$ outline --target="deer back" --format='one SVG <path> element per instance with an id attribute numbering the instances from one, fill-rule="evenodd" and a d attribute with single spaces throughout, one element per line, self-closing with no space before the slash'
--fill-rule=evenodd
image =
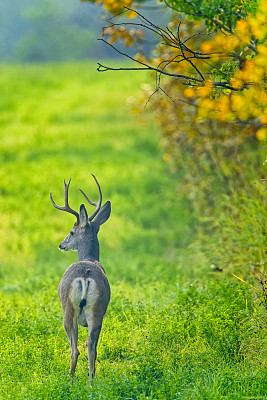
<path id="1" fill-rule="evenodd" d="M 87 305 L 93 306 L 102 317 L 105 313 L 110 299 L 110 286 L 103 267 L 98 261 L 79 261 L 69 266 L 65 272 L 60 282 L 58 290 L 59 298 L 63 308 L 66 306 L 69 301 L 70 301 L 74 309 L 79 308 L 82 300 L 86 300 Z"/>

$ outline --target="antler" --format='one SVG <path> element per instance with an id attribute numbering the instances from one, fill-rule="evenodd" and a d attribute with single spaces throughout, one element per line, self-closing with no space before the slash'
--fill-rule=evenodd
<path id="1" fill-rule="evenodd" d="M 77 223 L 79 223 L 79 214 L 75 211 L 69 207 L 68 200 L 68 191 L 71 180 L 71 177 L 67 185 L 64 179 L 65 193 L 65 207 L 56 205 L 52 197 L 51 190 L 50 193 L 50 198 L 52 203 L 54 207 L 60 210 L 65 211 L 72 214 L 76 216 L 77 220 Z"/>
<path id="2" fill-rule="evenodd" d="M 95 216 L 96 216 L 99 211 L 101 207 L 102 199 L 102 194 L 99 183 L 98 182 L 95 176 L 92 173 L 92 175 L 95 180 L 98 187 L 99 193 L 99 201 L 97 203 L 93 202 L 92 203 L 81 189 L 79 189 L 80 191 L 88 202 L 89 204 L 97 207 L 95 211 L 93 213 L 88 219 L 90 220 L 88 221 L 92 221 Z"/>

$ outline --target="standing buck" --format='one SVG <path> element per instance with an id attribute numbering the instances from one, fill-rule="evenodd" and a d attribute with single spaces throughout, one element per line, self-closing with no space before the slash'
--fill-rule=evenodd
<path id="1" fill-rule="evenodd" d="M 64 180 L 65 190 L 65 207 L 56 205 L 50 191 L 50 198 L 52 203 L 55 208 L 72 214 L 76 216 L 77 220 L 67 237 L 60 243 L 59 249 L 65 251 L 69 250 L 78 251 L 78 261 L 67 268 L 59 284 L 58 291 L 60 301 L 62 306 L 64 326 L 71 346 L 71 351 L 70 374 L 74 374 L 79 354 L 77 346 L 78 336 L 78 324 L 88 328 L 89 332 L 89 336 L 86 342 L 89 365 L 89 376 L 90 384 L 95 372 L 95 363 L 97 352 L 97 344 L 102 325 L 103 318 L 109 303 L 110 297 L 110 286 L 103 267 L 99 262 L 99 244 L 97 236 L 101 225 L 106 222 L 110 215 L 111 211 L 111 204 L 108 200 L 101 209 L 102 195 L 100 187 L 94 175 L 92 175 L 96 182 L 99 192 L 99 199 L 98 203 L 91 202 L 81 189 L 79 189 L 90 205 L 96 206 L 95 210 L 89 218 L 84 204 L 81 204 L 80 209 L 78 213 L 70 208 L 68 202 L 68 191 L 71 179 L 67 185 Z"/>

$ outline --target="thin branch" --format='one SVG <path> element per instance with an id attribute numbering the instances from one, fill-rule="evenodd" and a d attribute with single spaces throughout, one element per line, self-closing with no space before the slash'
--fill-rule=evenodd
<path id="1" fill-rule="evenodd" d="M 242 90 L 240 89 L 235 88 L 228 84 L 223 82 L 214 82 L 213 85 L 213 87 L 221 87 L 225 89 L 228 89 L 232 91 L 238 91 Z"/>
<path id="2" fill-rule="evenodd" d="M 150 30 L 150 31 L 155 33 L 155 34 L 159 35 L 159 34 L 156 29 L 150 27 L 140 23 L 132 22 L 125 22 L 121 23 L 109 23 L 112 24 L 108 26 L 103 28 L 103 32 L 105 32 L 105 30 L 110 28 L 122 26 L 131 26 L 144 28 Z"/>
<path id="3" fill-rule="evenodd" d="M 171 77 L 181 78 L 189 81 L 202 83 L 203 81 L 194 77 L 190 77 L 185 75 L 174 73 L 170 73 L 159 69 L 149 65 L 136 59 L 125 53 L 124 53 L 118 49 L 110 43 L 105 40 L 101 38 L 102 39 L 98 39 L 98 40 L 103 42 L 112 48 L 118 53 L 123 56 L 130 59 L 135 62 L 139 64 L 145 66 L 142 68 L 136 68 L 132 67 L 130 68 L 126 67 L 126 68 L 123 67 L 115 68 L 103 66 L 102 64 L 98 63 L 99 66 L 98 69 L 99 72 L 104 72 L 110 70 L 138 70 L 138 69 L 155 71 L 165 75 Z"/>
<path id="4" fill-rule="evenodd" d="M 194 55 L 194 58 L 207 59 L 211 58 L 209 54 L 200 52 L 194 51 L 184 44 L 185 42 L 198 34 L 193 35 L 183 42 L 177 37 L 167 28 L 167 30 L 160 28 L 155 25 L 151 23 L 152 27 L 141 23 L 129 22 L 124 22 L 122 23 L 111 23 L 111 25 L 103 28 L 104 35 L 106 30 L 110 28 L 124 26 L 124 27 L 131 26 L 143 28 L 148 30 L 152 32 L 161 37 L 164 41 L 164 45 L 182 50 L 183 47 L 185 51 L 187 51 Z M 199 33 L 199 35 L 203 35 L 203 33 Z M 132 10 L 129 7 L 128 10 Z"/>
<path id="5" fill-rule="evenodd" d="M 142 67 L 134 68 L 135 67 L 128 68 L 124 67 L 118 68 L 109 67 L 105 66 L 102 64 L 98 62 L 98 66 L 97 71 L 100 72 L 105 72 L 110 70 L 113 71 L 131 71 L 148 70 L 148 68 L 146 67 L 140 68 Z"/>
<path id="6" fill-rule="evenodd" d="M 194 60 L 201 60 L 208 64 L 210 63 L 206 62 L 211 59 L 214 54 L 219 55 L 222 57 L 234 57 L 237 55 L 229 54 L 225 54 L 221 52 L 204 53 L 190 49 L 186 43 L 192 38 L 198 35 L 203 35 L 206 33 L 198 33 L 191 36 L 182 41 L 180 37 L 180 29 L 181 23 L 180 21 L 176 35 L 168 28 L 164 29 L 154 24 L 137 11 L 127 7 L 124 7 L 125 11 L 121 12 L 120 15 L 124 14 L 128 11 L 134 11 L 138 17 L 140 22 L 114 22 L 114 17 L 109 19 L 110 26 L 103 28 L 103 35 L 105 35 L 105 29 L 112 28 L 133 26 L 136 28 L 141 28 L 151 32 L 161 39 L 162 45 L 181 52 L 175 55 L 170 59 L 161 61 L 156 67 L 146 62 L 139 60 L 120 50 L 114 45 L 104 39 L 98 39 L 106 44 L 119 54 L 138 64 L 138 67 L 111 67 L 98 63 L 98 72 L 104 72 L 109 70 L 116 71 L 134 71 L 145 70 L 155 72 L 155 90 L 149 97 L 147 104 L 155 94 L 164 94 L 174 102 L 174 101 L 164 90 L 161 85 L 162 77 L 167 76 L 173 78 L 181 79 L 184 85 L 196 87 L 202 86 L 205 82 L 205 78 L 203 74 L 194 62 Z M 188 76 L 183 74 L 172 72 L 167 68 L 178 64 L 184 61 L 190 64 L 195 71 L 195 76 Z M 239 91 L 227 82 L 213 82 L 213 87 L 227 89 L 233 91 Z M 199 74 L 200 79 L 196 77 Z M 193 105 L 191 102 L 187 104 Z"/>
<path id="7" fill-rule="evenodd" d="M 190 59 L 185 56 L 182 44 L 180 40 L 180 28 L 181 22 L 180 22 L 178 27 L 177 34 L 177 39 L 178 37 L 180 47 L 184 60 L 188 61 L 193 68 L 195 69 L 202 79 L 204 82 L 205 80 L 202 74 L 199 70 Z"/>
<path id="8" fill-rule="evenodd" d="M 192 35 L 182 42 L 183 44 L 190 40 L 192 38 L 198 36 L 203 36 L 201 35 L 205 36 L 208 35 L 206 36 L 211 36 L 211 33 L 204 32 L 200 32 Z"/>

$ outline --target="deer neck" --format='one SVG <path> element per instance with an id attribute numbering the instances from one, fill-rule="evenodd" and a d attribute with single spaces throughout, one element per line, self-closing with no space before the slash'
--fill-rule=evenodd
<path id="1" fill-rule="evenodd" d="M 99 244 L 97 236 L 94 237 L 86 235 L 79 241 L 78 248 L 78 261 L 87 261 L 85 260 L 94 261 L 99 261 Z"/>

